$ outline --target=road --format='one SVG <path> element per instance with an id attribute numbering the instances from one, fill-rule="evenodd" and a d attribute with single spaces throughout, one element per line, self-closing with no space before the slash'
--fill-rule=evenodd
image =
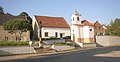
<path id="1" fill-rule="evenodd" d="M 19 59 L 18 60 L 17 56 L 16 57 L 17 59 L 11 60 L 0 61 L 1 62 L 120 62 L 120 46 L 116 46 L 118 47 L 111 47 L 97 48 L 85 50 L 81 50 L 70 52 L 64 53 L 52 54 L 46 55 L 42 55 L 28 56 L 24 58 Z M 14 58 L 13 56 L 12 58 Z"/>

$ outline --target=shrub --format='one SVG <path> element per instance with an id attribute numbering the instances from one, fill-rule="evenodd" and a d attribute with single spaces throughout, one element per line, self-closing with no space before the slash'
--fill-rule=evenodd
<path id="1" fill-rule="evenodd" d="M 53 40 L 60 39 L 53 36 L 49 38 L 42 38 L 42 40 Z"/>
<path id="2" fill-rule="evenodd" d="M 21 42 L 13 41 L 0 41 L 0 46 L 23 46 L 28 45 L 28 42 L 20 41 Z"/>
<path id="3" fill-rule="evenodd" d="M 55 42 L 55 44 L 67 45 L 73 45 L 73 43 L 71 42 Z"/>

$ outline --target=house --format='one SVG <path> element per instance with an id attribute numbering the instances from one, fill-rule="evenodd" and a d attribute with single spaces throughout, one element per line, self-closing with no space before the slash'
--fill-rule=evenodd
<path id="1" fill-rule="evenodd" d="M 71 17 L 71 19 L 72 23 L 70 27 L 71 29 L 71 40 L 73 41 L 80 46 L 83 47 L 86 45 L 84 44 L 92 44 L 93 46 L 93 43 L 95 47 L 95 41 L 94 34 L 95 36 L 94 31 L 94 23 L 92 23 L 87 20 L 85 20 L 81 21 L 81 15 L 75 10 Z"/>
<path id="2" fill-rule="evenodd" d="M 16 34 L 12 33 L 8 33 L 10 32 L 8 30 L 4 30 L 3 25 L 4 23 L 12 19 L 20 18 L 25 19 L 27 18 L 24 16 L 19 16 L 5 15 L 0 15 L 0 40 L 4 40 L 15 41 L 19 39 L 20 37 L 20 36 L 17 32 Z M 27 32 L 23 32 L 21 36 L 21 40 L 23 41 L 27 41 L 30 40 L 30 32 L 28 30 Z"/>
<path id="3" fill-rule="evenodd" d="M 57 17 L 43 16 L 34 16 L 33 18 L 32 25 L 34 33 L 34 39 L 38 39 L 40 36 L 40 34 L 42 38 L 50 38 L 51 37 L 62 38 L 66 36 L 70 36 L 70 28 L 68 24 L 64 18 L 62 17 Z"/>
<path id="4" fill-rule="evenodd" d="M 94 27 L 95 35 L 105 35 L 105 30 L 107 29 L 104 25 L 100 24 L 97 20 L 94 24 Z"/>

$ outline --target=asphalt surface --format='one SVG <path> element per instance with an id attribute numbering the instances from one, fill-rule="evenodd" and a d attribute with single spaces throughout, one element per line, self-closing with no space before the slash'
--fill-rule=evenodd
<path id="1" fill-rule="evenodd" d="M 15 57 L 16 59 L 11 60 L 7 60 L 1 61 L 0 62 L 120 62 L 120 46 L 116 46 L 118 47 L 111 47 L 97 48 L 85 50 L 81 50 L 70 52 L 64 53 L 52 54 L 46 55 L 42 55 L 28 56 L 26 57 L 22 56 L 20 56 L 24 58 L 17 57 L 19 58 L 16 57 L 18 56 Z M 10 57 L 13 58 L 15 58 L 14 57 Z"/>

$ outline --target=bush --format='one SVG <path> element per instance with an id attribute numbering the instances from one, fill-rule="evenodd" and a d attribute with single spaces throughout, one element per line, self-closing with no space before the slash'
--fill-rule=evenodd
<path id="1" fill-rule="evenodd" d="M 55 44 L 67 45 L 73 45 L 73 43 L 71 42 L 55 42 Z"/>
<path id="2" fill-rule="evenodd" d="M 0 41 L 0 46 L 23 46 L 28 45 L 28 42 L 20 41 L 21 42 L 13 41 Z"/>
<path id="3" fill-rule="evenodd" d="M 53 36 L 49 38 L 42 38 L 42 40 L 53 40 L 60 39 Z"/>

